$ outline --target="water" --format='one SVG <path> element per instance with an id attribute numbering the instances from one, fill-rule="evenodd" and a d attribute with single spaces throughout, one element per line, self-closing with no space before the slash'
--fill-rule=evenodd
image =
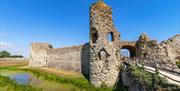
<path id="1" fill-rule="evenodd" d="M 19 84 L 30 85 L 36 88 L 42 88 L 43 91 L 71 91 L 72 87 L 73 88 L 75 87 L 69 84 L 60 84 L 56 82 L 51 81 L 47 81 L 43 79 L 39 78 L 38 78 L 32 74 L 27 72 L 15 71 L 0 70 L 0 73 L 1 75 L 10 77 L 10 79 L 14 80 Z"/>
<path id="2" fill-rule="evenodd" d="M 30 74 L 28 73 L 18 73 L 20 74 L 15 74 L 10 76 L 10 80 L 11 79 L 15 80 L 18 84 L 23 84 L 28 85 L 30 83 L 31 79 L 30 78 Z"/>

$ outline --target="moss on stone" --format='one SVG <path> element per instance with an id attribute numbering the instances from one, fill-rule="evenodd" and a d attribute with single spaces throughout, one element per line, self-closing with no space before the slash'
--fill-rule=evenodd
<path id="1" fill-rule="evenodd" d="M 179 69 L 180 67 L 180 59 L 176 61 L 176 65 L 177 65 Z"/>

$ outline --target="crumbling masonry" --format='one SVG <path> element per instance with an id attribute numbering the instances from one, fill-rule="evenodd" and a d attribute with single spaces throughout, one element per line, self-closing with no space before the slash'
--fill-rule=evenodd
<path id="1" fill-rule="evenodd" d="M 89 43 L 77 46 L 63 48 L 59 48 L 55 49 L 50 45 L 46 43 L 32 43 L 30 53 L 31 60 L 30 61 L 29 66 L 34 67 L 43 67 L 43 66 L 70 71 L 81 72 L 93 85 L 98 86 L 102 85 L 113 86 L 118 81 L 119 77 L 120 68 L 123 61 L 125 61 L 123 57 L 119 54 L 121 49 L 128 49 L 130 53 L 130 57 L 136 59 L 140 59 L 140 58 L 144 59 L 144 63 L 148 65 L 153 66 L 155 63 L 158 64 L 158 67 L 179 72 L 175 64 L 176 60 L 180 60 L 180 34 L 177 35 L 169 39 L 158 44 L 156 40 L 151 40 L 146 34 L 142 34 L 137 41 L 124 41 L 120 40 L 120 33 L 116 29 L 113 24 L 112 17 L 112 11 L 111 7 L 107 6 L 102 0 L 100 0 L 93 4 L 90 8 L 90 39 Z"/>
<path id="2" fill-rule="evenodd" d="M 120 62 L 119 47 L 118 45 L 120 41 L 119 37 L 120 37 L 119 33 L 116 30 L 113 24 L 112 17 L 112 11 L 111 7 L 107 6 L 104 2 L 100 1 L 91 6 L 90 11 L 90 79 L 91 83 L 95 85 L 96 86 L 100 86 L 101 84 L 105 84 L 109 86 L 111 86 L 115 83 L 117 78 L 119 74 L 119 70 L 118 69 Z M 110 37 L 109 41 L 108 38 L 108 37 Z"/>

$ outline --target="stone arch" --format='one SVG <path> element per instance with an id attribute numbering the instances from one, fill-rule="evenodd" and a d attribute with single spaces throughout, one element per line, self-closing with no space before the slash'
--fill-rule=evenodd
<path id="1" fill-rule="evenodd" d="M 127 49 L 121 49 L 120 52 L 121 56 L 124 57 L 130 57 L 130 51 Z"/>
<path id="2" fill-rule="evenodd" d="M 136 55 L 136 47 L 132 45 L 124 45 L 120 48 L 122 49 L 126 49 L 129 50 L 130 56 L 131 57 L 135 57 Z"/>

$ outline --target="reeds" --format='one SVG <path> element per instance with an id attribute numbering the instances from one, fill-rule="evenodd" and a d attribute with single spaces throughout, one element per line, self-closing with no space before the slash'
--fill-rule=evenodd
<path id="1" fill-rule="evenodd" d="M 97 87 L 92 86 L 88 81 L 88 80 L 82 77 L 81 78 L 77 78 L 71 77 L 73 78 L 68 77 L 64 77 L 56 75 L 52 73 L 46 72 L 37 68 L 18 68 L 20 67 L 18 64 L 17 66 L 1 67 L 0 66 L 0 70 L 2 70 L 7 69 L 5 70 L 21 71 L 29 72 L 31 73 L 38 78 L 40 78 L 44 80 L 56 82 L 62 84 L 68 84 L 72 85 L 77 88 L 81 91 L 115 91 L 117 90 L 116 87 L 109 87 L 105 86 Z M 121 87 L 118 87 L 122 90 L 119 91 L 126 91 L 128 90 L 125 88 L 122 89 Z M 22 90 L 25 91 L 30 91 L 32 90 Z M 75 91 L 73 90 L 77 91 L 75 90 L 77 89 L 72 89 L 72 91 Z M 25 87 L 22 87 L 21 85 L 20 89 L 21 87 L 23 88 Z M 37 91 L 35 90 L 34 90 L 33 91 Z"/>
<path id="2" fill-rule="evenodd" d="M 36 76 L 37 78 L 41 78 L 45 80 L 52 81 L 63 84 L 70 84 L 74 86 L 79 88 L 80 90 L 91 91 L 112 91 L 113 88 L 109 87 L 102 87 L 98 88 L 93 86 L 89 84 L 88 80 L 84 78 L 71 78 L 61 77 L 54 74 L 45 72 L 41 70 L 35 69 L 21 69 L 22 71 L 26 71 L 30 72 Z"/>
<path id="3" fill-rule="evenodd" d="M 8 77 L 0 75 L 0 87 L 2 87 L 6 88 L 6 91 L 42 91 L 42 89 L 36 88 L 31 87 L 33 86 L 28 85 L 18 84 L 16 81 L 12 80 Z"/>

